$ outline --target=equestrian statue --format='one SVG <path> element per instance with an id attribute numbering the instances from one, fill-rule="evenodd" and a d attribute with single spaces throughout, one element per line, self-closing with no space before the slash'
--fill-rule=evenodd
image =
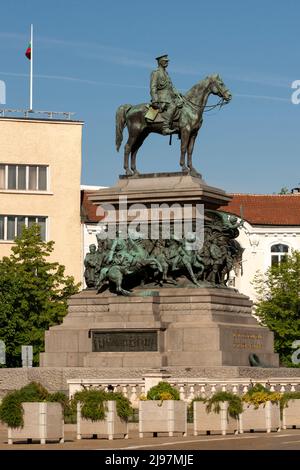
<path id="1" fill-rule="evenodd" d="M 228 103 L 232 97 L 231 93 L 225 86 L 221 77 L 217 74 L 208 76 L 196 84 L 184 95 L 178 92 L 174 86 L 166 70 L 169 60 L 167 55 L 163 55 L 156 58 L 159 67 L 152 72 L 150 83 L 151 104 L 144 103 L 136 105 L 126 104 L 120 106 L 116 113 L 116 147 L 118 152 L 123 141 L 123 131 L 126 126 L 128 130 L 128 139 L 124 149 L 124 169 L 127 176 L 139 176 L 136 166 L 136 157 L 139 149 L 148 135 L 153 132 L 163 135 L 177 134 L 181 141 L 180 165 L 183 172 L 198 175 L 192 163 L 192 157 L 195 141 L 203 121 L 203 112 L 208 108 L 213 108 Z M 221 98 L 217 105 L 207 106 L 208 97 L 212 94 Z"/>

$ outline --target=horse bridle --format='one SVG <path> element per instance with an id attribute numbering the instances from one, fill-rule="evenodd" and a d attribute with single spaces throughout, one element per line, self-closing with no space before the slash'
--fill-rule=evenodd
<path id="1" fill-rule="evenodd" d="M 219 107 L 219 109 L 226 104 L 228 104 L 228 101 L 224 99 L 226 98 L 221 97 L 217 104 L 211 105 L 205 105 L 204 107 L 193 102 L 187 99 L 186 97 L 182 96 L 183 101 L 188 104 L 196 110 L 203 109 L 203 112 L 207 112 L 212 110 L 216 108 L 217 107 Z M 220 90 L 218 86 L 218 90 L 220 93 Z"/>

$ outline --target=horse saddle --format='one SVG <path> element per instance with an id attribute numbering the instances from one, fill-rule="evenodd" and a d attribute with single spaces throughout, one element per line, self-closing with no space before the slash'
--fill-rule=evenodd
<path id="1" fill-rule="evenodd" d="M 162 123 L 165 121 L 164 116 L 164 111 L 161 111 L 152 107 L 150 103 L 145 106 L 146 109 L 145 118 L 148 122 Z M 177 108 L 173 117 L 173 121 L 177 121 L 179 118 L 180 113 L 181 109 Z"/>
<path id="2" fill-rule="evenodd" d="M 150 105 L 146 105 L 146 111 L 145 118 L 147 121 L 154 122 L 164 122 L 164 120 L 162 116 L 162 114 L 159 109 L 156 109 L 154 108 Z"/>

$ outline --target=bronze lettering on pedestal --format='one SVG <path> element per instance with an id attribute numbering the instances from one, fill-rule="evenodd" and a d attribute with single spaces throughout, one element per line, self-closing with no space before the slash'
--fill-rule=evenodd
<path id="1" fill-rule="evenodd" d="M 158 351 L 157 331 L 112 331 L 108 332 L 100 331 L 92 331 L 92 352 L 127 352 L 150 351 Z"/>
<path id="2" fill-rule="evenodd" d="M 234 332 L 233 335 L 233 348 L 238 349 L 243 349 L 252 350 L 254 349 L 259 350 L 263 348 L 263 336 L 259 333 L 246 333 Z"/>

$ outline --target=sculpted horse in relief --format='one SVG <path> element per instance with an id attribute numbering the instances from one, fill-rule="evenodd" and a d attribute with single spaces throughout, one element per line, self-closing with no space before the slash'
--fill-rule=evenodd
<path id="1" fill-rule="evenodd" d="M 179 135 L 181 142 L 181 149 L 180 164 L 182 171 L 193 174 L 197 174 L 192 163 L 192 157 L 195 141 L 203 121 L 203 113 L 207 103 L 208 97 L 212 94 L 220 97 L 220 102 L 213 107 L 227 103 L 231 100 L 232 96 L 230 92 L 225 86 L 222 79 L 219 75 L 211 75 L 196 84 L 183 96 L 183 104 L 173 122 L 174 133 Z M 126 126 L 128 130 L 128 139 L 124 149 L 124 169 L 127 176 L 134 176 L 139 174 L 136 168 L 136 157 L 139 149 L 148 135 L 152 132 L 162 134 L 162 120 L 147 121 L 145 117 L 147 110 L 147 104 L 134 105 L 126 104 L 120 106 L 116 113 L 116 147 L 118 152 L 123 139 L 123 131 Z M 129 156 L 131 158 L 129 166 Z"/>

